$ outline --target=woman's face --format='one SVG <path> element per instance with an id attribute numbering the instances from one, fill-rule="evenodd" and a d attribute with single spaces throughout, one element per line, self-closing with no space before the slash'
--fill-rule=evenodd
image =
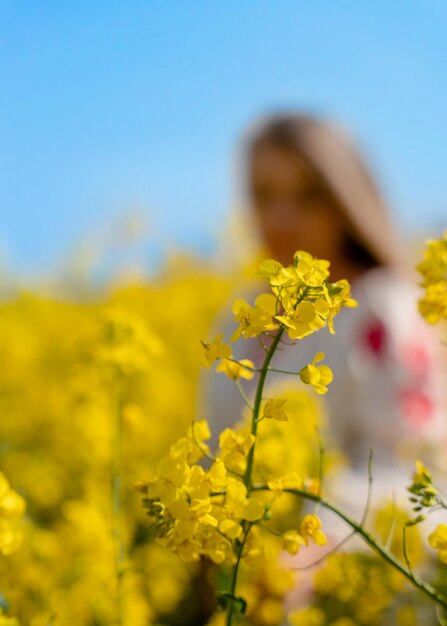
<path id="1" fill-rule="evenodd" d="M 253 209 L 264 241 L 276 259 L 285 264 L 291 263 L 295 250 L 304 250 L 319 258 L 335 261 L 341 255 L 343 234 L 343 221 L 341 215 L 329 193 L 318 179 L 312 168 L 293 152 L 266 143 L 257 147 L 254 151 L 250 165 L 249 184 Z"/>

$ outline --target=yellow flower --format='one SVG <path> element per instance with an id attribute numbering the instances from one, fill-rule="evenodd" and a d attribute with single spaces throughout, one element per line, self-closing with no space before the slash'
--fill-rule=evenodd
<path id="1" fill-rule="evenodd" d="M 211 343 L 202 342 L 203 352 L 203 358 L 204 366 L 208 368 L 218 359 L 228 359 L 231 355 L 231 347 L 227 344 L 222 341 L 223 334 L 218 334 L 215 338 Z"/>
<path id="2" fill-rule="evenodd" d="M 268 277 L 272 286 L 285 287 L 296 287 L 300 286 L 319 287 L 326 281 L 329 276 L 329 262 L 316 259 L 306 252 L 302 251 L 297 251 L 294 256 L 294 264 L 285 268 L 273 261 L 268 261 L 262 264 L 258 275 Z"/>
<path id="3" fill-rule="evenodd" d="M 254 307 L 248 304 L 242 299 L 236 301 L 233 306 L 234 320 L 239 322 L 239 326 L 231 338 L 232 342 L 236 340 L 242 335 L 245 339 L 256 336 L 264 332 L 276 329 L 278 326 L 273 319 L 276 314 L 277 301 L 273 294 L 265 293 L 260 295 L 256 298 Z"/>
<path id="4" fill-rule="evenodd" d="M 424 260 L 418 265 L 417 269 L 423 276 L 426 282 L 434 283 L 439 281 L 443 281 L 447 278 L 446 274 L 447 270 L 447 230 L 444 231 L 442 239 L 436 240 L 431 240 L 427 241 L 427 247 L 424 256 Z"/>
<path id="5" fill-rule="evenodd" d="M 264 515 L 265 511 L 263 504 L 254 497 L 247 498 L 247 490 L 245 486 L 240 480 L 232 479 L 227 486 L 225 498 L 226 512 L 234 517 L 233 518 L 245 519 L 249 521 L 254 521 L 260 518 Z"/>
<path id="6" fill-rule="evenodd" d="M 4 474 L 0 472 L 0 518 L 7 519 L 12 519 L 21 517 L 25 511 L 25 501 L 19 494 L 12 490 Z"/>
<path id="7" fill-rule="evenodd" d="M 283 547 L 288 553 L 292 555 L 296 555 L 301 547 L 307 543 L 303 537 L 298 531 L 294 530 L 290 530 L 283 534 Z"/>
<path id="8" fill-rule="evenodd" d="M 211 437 L 209 426 L 206 420 L 199 420 L 193 422 L 188 428 L 186 440 L 188 441 L 188 450 L 187 461 L 189 464 L 194 463 L 210 452 L 209 446 L 204 442 Z"/>
<path id="9" fill-rule="evenodd" d="M 321 487 L 321 481 L 317 478 L 313 478 L 309 477 L 305 479 L 304 484 L 304 489 L 309 493 L 316 495 L 320 493 Z"/>
<path id="10" fill-rule="evenodd" d="M 222 459 L 217 458 L 214 462 L 210 469 L 207 473 L 205 478 L 209 483 L 210 491 L 217 491 L 221 489 L 225 486 L 227 479 L 227 474 L 226 470 L 225 465 Z"/>
<path id="11" fill-rule="evenodd" d="M 243 530 L 241 525 L 239 521 L 228 518 L 226 518 L 220 522 L 219 527 L 219 531 L 227 536 L 231 539 L 238 539 L 242 534 Z"/>
<path id="12" fill-rule="evenodd" d="M 277 479 L 269 480 L 267 484 L 269 488 L 277 497 L 282 495 L 284 489 L 303 489 L 303 479 L 295 473 L 291 473 L 287 475 Z"/>
<path id="13" fill-rule="evenodd" d="M 307 514 L 302 520 L 300 524 L 300 532 L 304 539 L 307 545 L 308 541 L 308 538 L 312 539 L 314 543 L 321 546 L 327 543 L 327 539 L 324 533 L 321 529 L 322 523 L 318 516 L 314 514 Z"/>
<path id="14" fill-rule="evenodd" d="M 271 284 L 271 280 L 277 277 L 283 269 L 283 265 L 279 262 L 271 259 L 267 259 L 260 264 L 257 274 L 259 277 L 268 278 Z"/>
<path id="15" fill-rule="evenodd" d="M 447 321 L 447 229 L 442 238 L 443 239 L 428 241 L 423 260 L 417 267 L 423 278 L 422 285 L 425 289 L 425 293 L 418 303 L 420 313 L 430 324 L 435 324 L 442 320 Z"/>
<path id="16" fill-rule="evenodd" d="M 443 320 L 447 320 L 447 281 L 431 284 L 427 284 L 424 296 L 418 301 L 418 307 L 421 314 L 429 324 L 436 324 Z"/>
<path id="17" fill-rule="evenodd" d="M 9 555 L 16 551 L 20 547 L 22 540 L 22 535 L 18 523 L 20 518 L 24 515 L 25 509 L 25 502 L 23 498 L 10 487 L 9 483 L 4 474 L 0 472 L 0 554 Z"/>
<path id="18" fill-rule="evenodd" d="M 241 474 L 245 471 L 247 455 L 255 440 L 254 436 L 249 433 L 237 433 L 231 429 L 226 429 L 220 434 L 219 441 L 219 445 L 221 453 L 221 457 L 227 469 Z"/>
<path id="19" fill-rule="evenodd" d="M 329 262 L 313 258 L 310 254 L 302 251 L 297 251 L 294 256 L 294 264 L 284 268 L 279 262 L 271 260 L 265 261 L 259 269 L 258 275 L 265 277 L 269 280 L 273 292 L 277 297 L 278 301 L 284 310 L 280 315 L 276 314 L 276 319 L 286 327 L 290 339 L 300 339 L 322 328 L 327 324 L 330 332 L 334 332 L 333 319 L 343 306 L 352 307 L 358 304 L 351 298 L 349 283 L 344 279 L 332 284 L 327 282 L 329 277 Z M 247 313 L 244 319 L 247 326 Z M 272 306 L 270 312 L 274 315 Z"/>
<path id="20" fill-rule="evenodd" d="M 438 490 L 433 484 L 431 475 L 428 469 L 418 460 L 416 463 L 416 472 L 413 473 L 413 483 L 408 488 L 408 490 L 412 495 L 409 500 L 413 503 L 413 511 L 418 514 L 413 523 L 417 523 L 423 519 L 425 513 L 420 513 L 424 508 L 428 509 L 435 506 L 438 501 Z"/>
<path id="21" fill-rule="evenodd" d="M 265 405 L 263 411 L 263 417 L 270 419 L 274 419 L 280 421 L 287 421 L 288 419 L 287 415 L 283 408 L 287 401 L 286 399 L 269 399 Z"/>
<path id="22" fill-rule="evenodd" d="M 413 483 L 423 485 L 431 484 L 432 480 L 431 474 L 427 468 L 423 465 L 422 461 L 418 460 L 416 462 L 416 472 L 413 473 Z"/>
<path id="23" fill-rule="evenodd" d="M 322 290 L 322 294 L 315 302 L 315 308 L 319 317 L 327 323 L 330 333 L 334 334 L 333 318 L 339 313 L 342 307 L 354 308 L 359 304 L 351 297 L 350 286 L 347 280 L 342 279 L 332 284 L 324 285 Z"/>
<path id="24" fill-rule="evenodd" d="M 259 526 L 254 525 L 247 537 L 244 548 L 243 555 L 243 562 L 250 567 L 257 568 L 263 567 L 267 559 L 275 557 L 278 557 L 282 545 L 277 541 L 275 537 L 273 542 L 270 542 L 268 537 L 265 532 Z"/>
<path id="25" fill-rule="evenodd" d="M 265 508 L 263 504 L 255 497 L 249 497 L 244 504 L 243 513 L 242 515 L 243 519 L 253 522 L 263 517 L 265 513 Z"/>
<path id="26" fill-rule="evenodd" d="M 5 615 L 4 614 L 2 609 L 0 607 L 0 626 L 20 626 L 18 619 L 14 617 L 9 617 Z"/>
<path id="27" fill-rule="evenodd" d="M 224 359 L 216 368 L 216 372 L 221 372 L 231 379 L 236 380 L 240 378 L 249 380 L 253 378 L 255 373 L 254 370 L 254 364 L 251 360 L 247 359 L 242 359 L 237 362 L 229 359 Z"/>
<path id="28" fill-rule="evenodd" d="M 191 470 L 188 465 L 184 460 L 178 460 L 169 455 L 158 463 L 157 468 L 158 475 L 156 479 L 148 485 L 148 494 L 150 498 L 159 498 L 164 505 L 168 506 L 175 502 L 179 494 L 179 491 L 185 482 Z"/>
<path id="29" fill-rule="evenodd" d="M 309 254 L 303 251 L 297 251 L 294 256 L 294 266 L 295 264 L 297 274 L 304 284 L 311 287 L 320 287 L 329 278 L 329 268 L 330 264 L 328 261 L 316 259 Z"/>
<path id="30" fill-rule="evenodd" d="M 277 316 L 277 319 L 287 327 L 287 333 L 291 339 L 300 339 L 314 332 L 314 327 L 312 324 L 317 321 L 314 303 L 304 300 L 298 304 L 296 308 L 289 309 L 285 315 Z"/>
<path id="31" fill-rule="evenodd" d="M 288 617 L 291 626 L 324 626 L 326 623 L 326 619 L 324 611 L 318 607 L 304 607 L 306 608 L 299 609 L 290 614 Z"/>
<path id="32" fill-rule="evenodd" d="M 303 383 L 312 385 L 318 394 L 325 394 L 328 390 L 327 386 L 333 379 L 333 374 L 331 370 L 328 366 L 322 365 L 318 366 L 317 363 L 325 358 L 325 353 L 318 352 L 314 357 L 311 363 L 300 370 L 299 375 Z"/>
<path id="33" fill-rule="evenodd" d="M 434 549 L 438 550 L 438 554 L 439 560 L 443 563 L 447 564 L 447 524 L 439 524 L 435 531 L 429 535 L 428 540 L 430 544 Z"/>

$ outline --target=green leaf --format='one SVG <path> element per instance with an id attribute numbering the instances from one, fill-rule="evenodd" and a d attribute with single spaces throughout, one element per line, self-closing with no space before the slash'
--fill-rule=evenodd
<path id="1" fill-rule="evenodd" d="M 239 615 L 243 615 L 246 611 L 247 603 L 245 599 L 239 596 L 235 596 L 229 592 L 218 592 L 217 599 L 219 608 L 225 610 L 232 604 L 235 606 L 236 610 Z"/>

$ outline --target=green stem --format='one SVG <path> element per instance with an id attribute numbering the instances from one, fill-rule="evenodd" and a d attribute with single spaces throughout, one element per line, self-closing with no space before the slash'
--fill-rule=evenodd
<path id="1" fill-rule="evenodd" d="M 283 334 L 285 329 L 281 327 L 276 334 L 269 349 L 268 350 L 263 365 L 261 369 L 255 397 L 252 416 L 251 427 L 251 433 L 256 439 L 258 422 L 264 387 L 270 363 Z M 244 477 L 244 483 L 249 492 L 251 488 L 255 446 L 256 442 L 255 440 L 248 454 L 246 471 Z"/>
<path id="2" fill-rule="evenodd" d="M 300 374 L 297 371 L 293 372 L 288 370 L 284 370 L 275 368 L 268 368 L 267 371 L 270 372 L 285 374 L 294 376 L 298 376 Z M 243 367 L 251 371 L 259 373 L 263 371 L 263 368 L 259 368 L 245 364 L 242 364 Z M 234 363 L 241 365 L 240 360 L 229 357 L 228 356 L 228 360 Z"/>
<path id="3" fill-rule="evenodd" d="M 236 592 L 237 580 L 239 568 L 243 550 L 251 527 L 251 525 L 247 525 L 242 541 L 240 542 L 237 554 L 237 559 L 233 571 L 230 592 L 231 596 L 235 596 Z M 234 609 L 235 605 L 234 600 L 230 600 L 228 610 L 226 618 L 226 626 L 232 626 L 233 619 L 234 615 Z"/>
<path id="4" fill-rule="evenodd" d="M 268 372 L 269 365 L 285 329 L 280 328 L 276 334 L 269 349 L 266 354 L 258 382 L 252 411 L 251 434 L 256 438 L 260 410 L 265 382 Z M 238 572 L 244 546 L 251 527 L 249 524 L 245 529 L 244 538 L 240 543 L 237 554 L 237 559 L 233 570 L 230 594 L 234 598 L 236 591 Z M 243 480 L 248 492 L 251 488 L 253 464 L 254 459 L 255 441 L 250 450 L 247 457 L 247 465 Z M 226 626 L 232 626 L 234 614 L 234 601 L 230 600 L 226 618 Z"/>
<path id="5" fill-rule="evenodd" d="M 380 545 L 378 541 L 364 528 L 362 524 L 353 520 L 334 505 L 319 495 L 315 495 L 299 489 L 285 489 L 282 491 L 319 503 L 326 509 L 331 511 L 340 518 L 354 530 L 356 534 L 360 535 L 367 544 L 386 562 L 401 573 L 409 582 L 427 596 L 445 609 L 447 609 L 447 598 L 435 590 L 430 584 L 425 582 L 396 559 L 387 549 Z M 253 491 L 264 491 L 269 490 L 268 485 L 255 485 L 251 487 Z"/>
<path id="6" fill-rule="evenodd" d="M 286 327 L 282 326 L 278 330 L 268 350 L 266 350 L 266 355 L 261 369 L 256 391 L 252 413 L 251 428 L 251 433 L 255 439 L 253 444 L 247 456 L 247 465 L 243 481 L 247 489 L 248 494 L 252 488 L 252 477 L 257 430 L 264 387 L 271 361 L 285 331 Z M 244 538 L 239 547 L 236 563 L 233 570 L 231 589 L 230 593 L 234 598 L 236 590 L 238 571 L 244 545 L 251 527 L 249 524 L 245 530 Z M 232 622 L 234 613 L 234 601 L 231 601 L 228 611 L 226 621 L 226 626 L 232 626 Z M 306 287 L 297 299 L 294 308 L 305 298 L 310 288 Z"/>
<path id="7" fill-rule="evenodd" d="M 240 395 L 244 402 L 251 412 L 253 412 L 253 408 L 251 405 L 250 401 L 247 396 L 241 384 L 240 380 L 236 380 L 235 383 Z"/>

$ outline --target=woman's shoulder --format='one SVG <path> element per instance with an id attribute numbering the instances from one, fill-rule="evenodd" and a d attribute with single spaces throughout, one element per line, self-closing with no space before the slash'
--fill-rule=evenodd
<path id="1" fill-rule="evenodd" d="M 417 304 L 419 295 L 417 286 L 408 279 L 389 270 L 380 268 L 369 272 L 353 285 L 353 292 L 359 304 L 349 330 L 353 350 L 362 356 L 363 360 L 383 370 L 389 370 L 400 379 L 405 378 L 403 372 L 408 372 L 413 385 L 417 379 L 425 379 L 436 366 L 438 359 L 437 338 L 419 315 Z"/>
<path id="2" fill-rule="evenodd" d="M 362 302 L 378 312 L 382 312 L 387 309 L 390 303 L 395 303 L 398 308 L 404 308 L 409 304 L 413 304 L 417 302 L 418 294 L 417 286 L 407 275 L 391 269 L 382 267 L 369 270 L 363 274 L 353 282 L 352 287 L 353 295 Z M 413 307 L 416 313 L 417 308 Z"/>
<path id="3" fill-rule="evenodd" d="M 429 337 L 430 333 L 418 312 L 417 302 L 419 295 L 417 285 L 406 276 L 386 268 L 376 268 L 367 272 L 355 281 L 352 286 L 353 295 L 359 303 L 356 313 L 357 322 L 363 326 L 366 320 L 377 321 L 384 325 L 388 331 L 397 336 L 420 334 Z"/>

